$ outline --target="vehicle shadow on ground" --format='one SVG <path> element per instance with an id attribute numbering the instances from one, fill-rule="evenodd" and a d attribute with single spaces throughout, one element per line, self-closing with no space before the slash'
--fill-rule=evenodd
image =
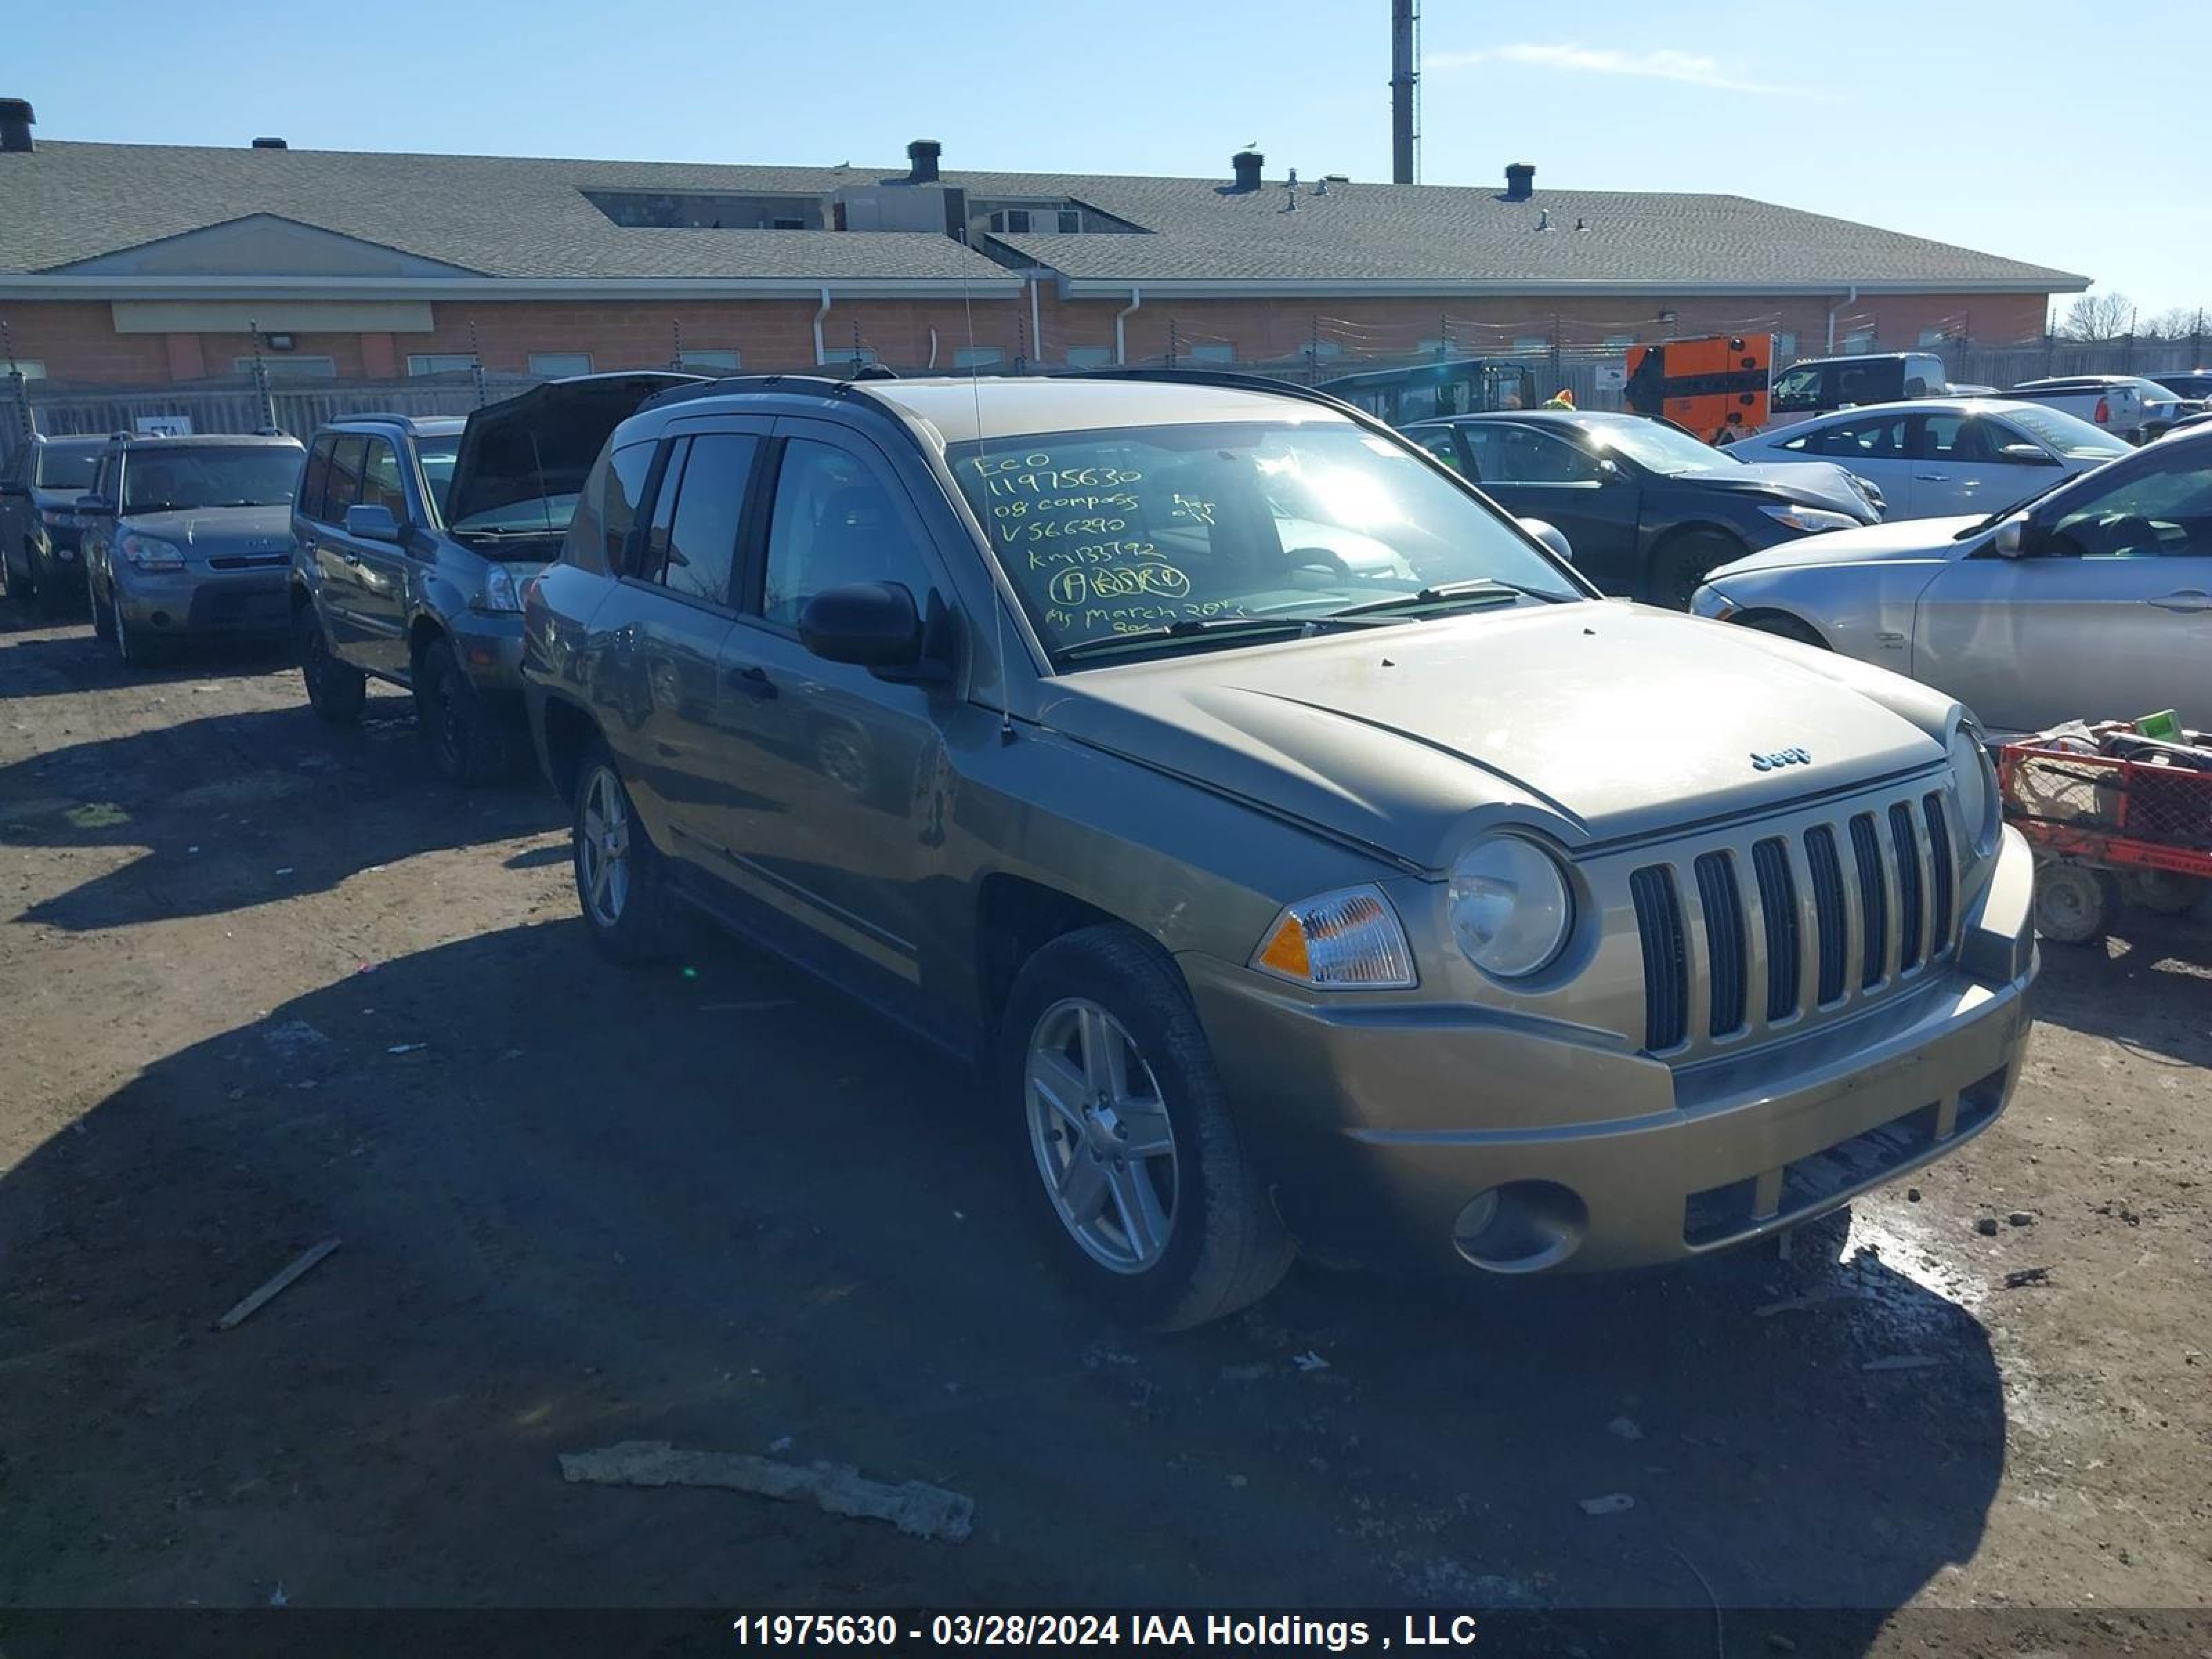
<path id="1" fill-rule="evenodd" d="M 1252 1314 L 1174 1339 L 1123 1333 L 1065 1290 L 1041 1247 L 1025 1147 L 966 1079 L 780 967 L 714 940 L 659 969 L 616 970 L 569 921 L 517 927 L 429 951 L 312 993 L 158 1063 L 0 1177 L 0 1358 L 11 1409 L 0 1422 L 11 1523 L 0 1535 L 0 1603 L 264 1605 L 280 1580 L 292 1605 L 1348 1605 L 1677 1609 L 1682 1642 L 1586 1643 L 1591 1652 L 1711 1652 L 1712 1607 L 1857 1607 L 1821 1652 L 1862 1652 L 1884 1616 L 1975 1551 L 2004 1461 L 2003 1399 L 1986 1334 L 1973 1318 L 1875 1260 L 1734 1258 L 1686 1273 L 1452 1290 L 1304 1269 Z M 564 1485 L 556 1455 L 634 1439 L 854 1466 L 878 1480 L 936 1482 L 975 1499 L 975 1537 L 961 1547 L 732 1492 Z M 340 1249 L 234 1331 L 209 1322 L 308 1246 L 335 1237 Z"/>
<path id="2" fill-rule="evenodd" d="M 2131 908 L 2117 918 L 2110 939 L 2081 947 L 2041 944 L 2042 971 L 2036 991 L 2036 1018 L 2197 1066 L 2212 1066 L 2212 1021 L 2206 1017 L 2212 1002 L 2212 916 L 2160 916 Z"/>
<path id="3" fill-rule="evenodd" d="M 157 687 L 165 684 L 257 676 L 290 667 L 293 649 L 288 641 L 195 641 L 177 647 L 173 654 L 151 668 L 125 665 L 112 643 L 96 639 L 88 624 L 10 616 L 0 627 L 0 702 L 72 694 L 119 686 Z"/>
<path id="4" fill-rule="evenodd" d="M 16 920 L 82 931 L 177 917 L 208 915 L 331 889 L 357 872 L 428 852 L 535 834 L 565 822 L 562 806 L 534 779 L 518 779 L 512 787 L 459 791 L 434 776 L 405 697 L 375 696 L 360 727 L 332 729 L 305 707 L 211 716 L 62 748 L 0 768 L 0 846 L 141 849 L 141 856 L 22 909 Z"/>

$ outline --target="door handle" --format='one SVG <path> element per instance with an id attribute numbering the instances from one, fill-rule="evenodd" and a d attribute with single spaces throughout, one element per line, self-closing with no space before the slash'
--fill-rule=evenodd
<path id="1" fill-rule="evenodd" d="M 757 701 L 767 701 L 778 696 L 778 690 L 763 669 L 757 665 L 739 670 L 732 670 L 726 678 L 731 688 Z"/>
<path id="2" fill-rule="evenodd" d="M 1914 474 L 1913 477 L 1915 481 L 1924 482 L 1950 482 L 1945 474 Z"/>
<path id="3" fill-rule="evenodd" d="M 2148 605 L 2170 611 L 2183 613 L 2195 613 L 2212 611 L 2212 594 L 2201 590 L 2181 590 L 2166 595 L 2145 600 Z"/>

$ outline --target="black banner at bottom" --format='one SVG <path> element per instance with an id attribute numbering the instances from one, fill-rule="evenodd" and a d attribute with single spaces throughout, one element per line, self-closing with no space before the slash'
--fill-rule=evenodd
<path id="1" fill-rule="evenodd" d="M 2023 1654 L 2094 1659 L 2124 1655 L 2197 1659 L 2212 1650 L 2212 1608 L 2176 1609 L 1359 1609 L 808 1610 L 688 1609 L 284 1609 L 62 1610 L 0 1608 L 0 1659 L 182 1659 L 204 1654 L 229 1659 L 506 1658 L 691 1659 L 691 1656 L 1049 1653 L 1169 1656 L 1198 1653 L 1524 1656 L 1545 1659 L 1710 1659 L 1714 1656 L 1798 1656 L 1802 1659 L 2013 1659 Z"/>

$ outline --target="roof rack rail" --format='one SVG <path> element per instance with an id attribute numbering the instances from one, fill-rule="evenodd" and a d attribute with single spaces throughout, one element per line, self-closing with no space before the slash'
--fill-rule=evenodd
<path id="1" fill-rule="evenodd" d="M 1341 411 L 1365 416 L 1365 412 L 1334 395 L 1297 382 L 1259 374 L 1210 369 L 1112 366 L 1055 374 L 1053 378 L 1114 380 L 1212 386 L 1292 397 Z"/>
<path id="2" fill-rule="evenodd" d="M 739 374 L 668 388 L 642 401 L 638 407 L 640 411 L 710 396 L 724 395 L 734 392 L 787 390 L 826 396 L 852 396 L 854 388 L 863 380 L 898 378 L 891 371 L 872 372 L 866 367 L 853 377 L 836 377 L 801 372 Z"/>

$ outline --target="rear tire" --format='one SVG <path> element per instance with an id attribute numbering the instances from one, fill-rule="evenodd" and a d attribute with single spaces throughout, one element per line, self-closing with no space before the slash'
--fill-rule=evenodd
<path id="1" fill-rule="evenodd" d="M 2121 906 L 2122 896 L 2119 883 L 2110 872 L 2083 865 L 2052 861 L 2041 866 L 2035 873 L 2034 917 L 2038 935 L 2056 944 L 2086 945 L 2102 939 Z"/>
<path id="2" fill-rule="evenodd" d="M 350 726 L 360 721 L 366 702 L 366 675 L 339 660 L 330 649 L 327 637 L 312 600 L 298 607 L 295 621 L 299 659 L 307 694 L 313 712 L 324 721 L 336 726 Z"/>
<path id="3" fill-rule="evenodd" d="M 2129 871 L 2120 883 L 2126 902 L 2153 914 L 2169 916 L 2185 915 L 2212 901 L 2212 879 L 2160 870 L 2139 869 Z"/>
<path id="4" fill-rule="evenodd" d="M 450 642 L 437 639 L 424 647 L 416 663 L 414 681 L 418 725 L 429 746 L 434 764 L 441 776 L 462 787 L 475 787 L 500 779 L 511 770 L 513 750 L 508 731 L 459 665 Z"/>
<path id="5" fill-rule="evenodd" d="M 1007 1125 L 1028 1143 L 1030 1188 L 1051 1255 L 1083 1290 L 1130 1324 L 1161 1332 L 1187 1328 L 1224 1317 L 1265 1297 L 1285 1273 L 1295 1255 L 1264 1184 L 1243 1151 L 1202 1026 L 1175 967 L 1142 933 L 1115 923 L 1070 933 L 1037 951 L 1018 975 L 1002 1019 L 999 1060 Z"/>
<path id="6" fill-rule="evenodd" d="M 649 840 L 605 742 L 593 738 L 579 763 L 572 820 L 572 860 L 580 909 L 596 948 L 611 959 L 628 964 L 665 957 L 674 945 L 677 933 L 666 860 Z"/>
<path id="7" fill-rule="evenodd" d="M 1653 557 L 1646 595 L 1648 604 L 1687 611 L 1692 594 L 1711 570 L 1747 555 L 1747 548 L 1735 538 L 1717 532 L 1692 532 L 1664 543 Z"/>

